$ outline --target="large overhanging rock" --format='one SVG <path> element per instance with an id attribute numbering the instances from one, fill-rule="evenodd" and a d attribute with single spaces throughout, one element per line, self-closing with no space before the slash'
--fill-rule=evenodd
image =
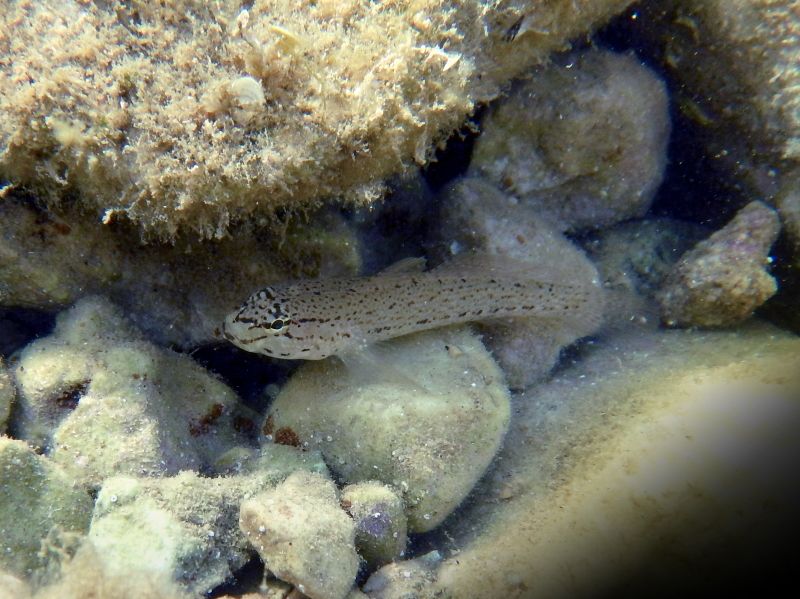
<path id="1" fill-rule="evenodd" d="M 66 1 L 2 0 L 0 28 L 0 176 L 30 189 L 47 202 L 77 197 L 89 213 L 110 221 L 123 216 L 138 223 L 146 237 L 173 238 L 180 230 L 191 230 L 204 237 L 224 237 L 231 223 L 257 216 L 267 225 L 277 210 L 303 211 L 334 197 L 363 204 L 380 197 L 384 178 L 430 158 L 433 148 L 462 123 L 477 103 L 496 98 L 504 84 L 625 8 L 631 0 L 484 1 L 476 0 L 421 0 L 403 3 L 330 1 L 303 4 L 286 0 L 263 0 L 243 10 L 241 1 L 110 2 L 94 4 Z"/>

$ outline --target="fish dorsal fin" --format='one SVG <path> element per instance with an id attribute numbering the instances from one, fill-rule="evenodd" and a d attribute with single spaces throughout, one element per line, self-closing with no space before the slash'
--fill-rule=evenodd
<path id="1" fill-rule="evenodd" d="M 556 289 L 553 293 L 564 295 L 569 298 L 572 294 L 584 299 L 584 308 L 571 310 L 567 316 L 558 311 L 557 316 L 564 322 L 570 321 L 567 325 L 561 324 L 571 330 L 580 331 L 583 336 L 599 328 L 604 318 L 606 296 L 605 291 L 598 282 L 596 270 L 588 261 L 583 265 L 575 261 L 565 261 L 545 260 L 534 262 L 507 256 L 482 253 L 462 253 L 432 270 L 432 272 L 461 276 L 467 278 L 479 276 L 483 278 L 494 277 L 518 281 L 523 283 L 533 281 L 553 284 Z M 532 315 L 524 318 L 545 319 Z"/>
<path id="2" fill-rule="evenodd" d="M 423 257 L 407 257 L 392 264 L 378 273 L 382 275 L 389 274 L 420 273 L 424 271 L 426 267 L 426 259 Z"/>
<path id="3" fill-rule="evenodd" d="M 455 256 L 432 270 L 442 274 L 466 274 L 475 273 L 492 274 L 503 277 L 523 279 L 534 279 L 546 282 L 563 282 L 570 274 L 561 263 L 557 264 L 549 264 L 541 262 L 533 262 L 507 256 L 482 253 L 475 253 L 467 252 Z"/>

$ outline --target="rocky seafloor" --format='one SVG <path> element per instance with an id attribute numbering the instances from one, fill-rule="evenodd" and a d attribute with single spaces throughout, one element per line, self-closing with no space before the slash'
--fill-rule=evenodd
<path id="1" fill-rule="evenodd" d="M 760 594 L 778 584 L 794 584 L 800 519 L 800 192 L 796 72 L 800 18 L 791 2 L 737 0 L 734 13 L 723 0 L 519 2 L 300 3 L 206 3 L 44 4 L 7 0 L 0 37 L 0 223 L 0 598 L 105 598 L 392 599 L 700 595 L 735 589 Z M 222 319 L 256 289 L 285 281 L 377 274 L 423 256 L 431 269 L 475 254 L 544 273 L 555 287 L 596 290 L 596 306 L 566 300 L 554 318 L 477 319 L 383 341 L 354 356 L 313 361 L 279 360 L 241 350 L 223 339 Z"/>

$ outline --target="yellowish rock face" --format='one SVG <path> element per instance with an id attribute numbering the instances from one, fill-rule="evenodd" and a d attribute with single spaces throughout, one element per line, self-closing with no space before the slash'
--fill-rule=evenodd
<path id="1" fill-rule="evenodd" d="M 601 593 L 615 585 L 657 580 L 673 589 L 715 578 L 719 573 L 758 562 L 764 554 L 773 555 L 786 529 L 794 523 L 800 494 L 795 476 L 800 459 L 800 444 L 796 432 L 800 423 L 800 341 L 795 337 L 764 326 L 733 333 L 646 333 L 610 344 L 605 358 L 602 349 L 527 397 L 489 479 L 475 491 L 485 495 L 485 533 L 443 564 L 436 588 L 467 598 L 528 588 L 527 598 Z M 490 558 L 495 566 L 489 571 L 479 566 Z"/>

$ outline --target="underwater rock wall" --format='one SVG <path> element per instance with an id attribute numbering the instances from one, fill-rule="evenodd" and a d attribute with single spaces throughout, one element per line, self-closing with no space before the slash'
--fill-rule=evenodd
<path id="1" fill-rule="evenodd" d="M 279 239 L 250 231 L 241 232 L 233 238 L 201 242 L 185 241 L 174 244 L 141 244 L 137 231 L 89 222 L 80 212 L 44 213 L 25 201 L 10 197 L 0 207 L 0 305 L 51 311 L 61 309 L 90 294 L 103 295 L 119 305 L 130 319 L 152 339 L 162 344 L 189 347 L 215 340 L 220 322 L 233 305 L 253 290 L 254 285 L 271 283 L 293 277 L 355 275 L 361 267 L 359 242 L 352 227 L 336 214 L 324 212 L 298 226 L 287 226 Z"/>
<path id="2" fill-rule="evenodd" d="M 633 35 L 641 35 L 668 74 L 680 83 L 675 99 L 680 111 L 706 130 L 705 142 L 710 142 L 709 153 L 728 150 L 732 167 L 735 160 L 751 160 L 756 164 L 776 166 L 786 160 L 796 162 L 800 157 L 800 74 L 796 67 L 800 51 L 800 16 L 793 0 L 662 0 L 643 2 L 636 6 L 637 20 L 630 23 Z M 752 180 L 764 174 L 741 169 L 741 175 Z"/>

